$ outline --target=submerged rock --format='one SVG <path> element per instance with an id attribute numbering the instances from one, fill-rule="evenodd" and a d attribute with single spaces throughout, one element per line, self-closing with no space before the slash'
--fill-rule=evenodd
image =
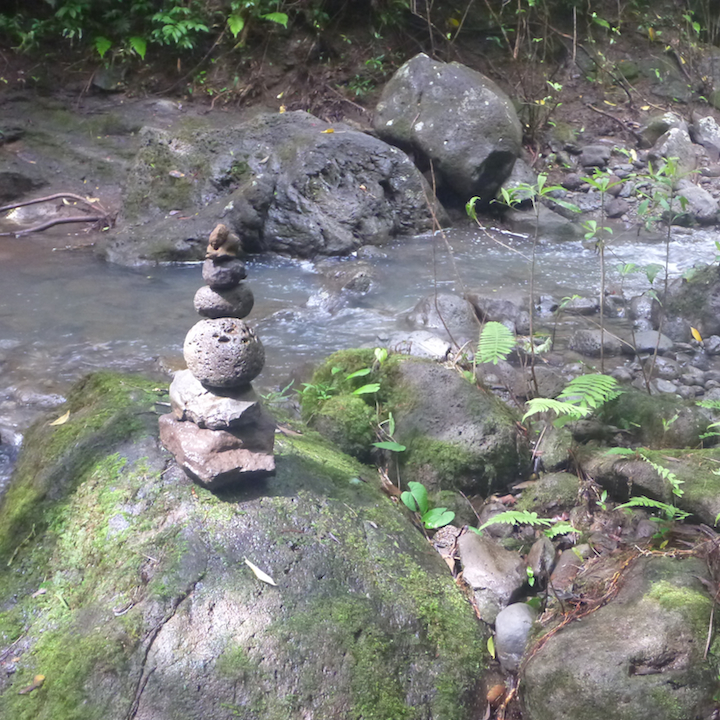
<path id="1" fill-rule="evenodd" d="M 155 382 L 128 376 L 98 375 L 77 386 L 68 398 L 69 420 L 59 427 L 40 422 L 30 431 L 11 486 L 0 507 L 0 657 L 12 646 L 13 673 L 0 672 L 0 716 L 4 718 L 72 718 L 119 720 L 129 717 L 169 720 L 174 717 L 318 718 L 337 720 L 358 717 L 470 720 L 478 716 L 478 689 L 484 658 L 485 632 L 439 556 L 378 486 L 366 468 L 309 435 L 278 438 L 276 477 L 217 495 L 192 484 L 159 446 L 153 402 L 160 399 Z M 38 674 L 46 677 L 44 688 L 29 694 L 19 694 Z M 253 567 L 263 571 L 277 586 L 260 578 Z"/>

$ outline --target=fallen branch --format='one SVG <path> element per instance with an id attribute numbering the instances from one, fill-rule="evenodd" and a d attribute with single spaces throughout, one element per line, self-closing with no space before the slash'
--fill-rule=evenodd
<path id="1" fill-rule="evenodd" d="M 60 199 L 71 199 L 85 205 L 96 213 L 101 214 L 74 216 L 49 220 L 29 228 L 14 231 L 0 232 L 0 237 L 7 237 L 12 236 L 16 237 L 42 231 L 59 224 L 75 223 L 82 222 L 101 223 L 105 226 L 109 227 L 113 225 L 113 219 L 106 209 L 96 200 L 90 200 L 74 193 L 57 193 L 52 195 L 11 204 L 0 207 L 0 212 L 5 212 L 22 207 Z"/>

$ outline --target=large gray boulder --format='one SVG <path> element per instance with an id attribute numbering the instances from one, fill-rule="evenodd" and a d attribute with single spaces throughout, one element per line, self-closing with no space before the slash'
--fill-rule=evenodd
<path id="1" fill-rule="evenodd" d="M 521 673 L 522 698 L 527 720 L 605 720 L 610 717 L 616 720 L 685 720 L 708 717 L 716 684 L 716 673 L 703 655 L 713 603 L 705 591 L 702 581 L 708 583 L 706 563 L 696 558 L 647 557 L 638 559 L 623 575 L 620 591 L 612 602 L 552 635 L 539 651 L 529 653 L 530 658 Z"/>
<path id="2" fill-rule="evenodd" d="M 210 718 L 346 720 L 350 718 L 464 720 L 478 717 L 480 670 L 485 660 L 485 632 L 439 555 L 378 486 L 369 470 L 308 434 L 277 438 L 277 476 L 221 495 L 194 487 L 157 443 L 157 381 L 101 373 L 78 385 L 68 399 L 69 420 L 53 427 L 44 419 L 29 432 L 13 481 L 0 506 L 0 716 L 4 718 L 83 718 L 95 720 Z M 23 693 L 40 674 L 45 678 L 42 689 Z"/>
<path id="3" fill-rule="evenodd" d="M 416 161 L 424 168 L 431 164 L 444 183 L 463 201 L 477 195 L 489 203 L 510 175 L 521 150 L 522 129 L 512 103 L 496 84 L 481 74 L 459 63 L 444 63 L 433 60 L 424 54 L 419 54 L 404 64 L 385 86 L 376 110 L 374 125 L 378 136 L 416 155 Z"/>
<path id="4" fill-rule="evenodd" d="M 280 114 L 265 114 L 236 126 L 173 133 L 149 128 L 142 130 L 143 145 L 129 174 L 124 193 L 124 207 L 119 230 L 105 247 L 105 254 L 113 261 L 135 264 L 142 261 L 197 259 L 205 251 L 206 239 L 219 218 L 240 237 L 246 252 L 274 251 L 293 256 L 345 255 L 364 245 L 377 245 L 399 237 L 419 234 L 433 228 L 433 212 L 442 224 L 447 220 L 421 173 L 401 150 L 343 124 L 329 124 L 303 111 Z"/>

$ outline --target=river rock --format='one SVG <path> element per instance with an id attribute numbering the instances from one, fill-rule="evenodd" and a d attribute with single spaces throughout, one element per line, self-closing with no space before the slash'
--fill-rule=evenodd
<path id="1" fill-rule="evenodd" d="M 626 343 L 622 344 L 622 353 L 628 355 L 633 355 L 637 353 L 654 353 L 657 348 L 658 355 L 664 355 L 672 350 L 675 344 L 669 337 L 654 330 L 643 330 L 645 331 L 636 332 L 633 337 L 628 338 Z"/>
<path id="2" fill-rule="evenodd" d="M 505 672 L 512 673 L 518 670 L 528 642 L 533 625 L 538 612 L 525 603 L 513 603 L 500 611 L 495 621 L 495 648 L 497 658 Z"/>
<path id="3" fill-rule="evenodd" d="M 247 277 L 247 273 L 245 263 L 238 259 L 231 259 L 220 262 L 208 259 L 203 263 L 202 272 L 202 277 L 205 283 L 211 288 L 216 290 L 233 288 L 238 285 L 241 281 Z"/>
<path id="4" fill-rule="evenodd" d="M 429 331 L 419 330 L 412 332 L 395 334 L 388 339 L 387 346 L 393 349 L 393 351 L 412 356 L 444 362 L 452 350 L 452 344 Z"/>
<path id="5" fill-rule="evenodd" d="M 574 333 L 570 339 L 569 344 L 570 349 L 588 357 L 600 357 L 602 353 L 606 357 L 620 355 L 622 343 L 613 335 L 606 331 L 602 334 L 600 329 L 579 329 Z"/>
<path id="6" fill-rule="evenodd" d="M 706 189 L 694 184 L 685 178 L 679 181 L 677 192 L 679 197 L 684 198 L 685 203 L 682 207 L 682 218 L 688 223 L 697 223 L 701 225 L 707 225 L 714 224 L 718 218 L 718 202 Z"/>
<path id="7" fill-rule="evenodd" d="M 532 654 L 522 673 L 520 687 L 526 717 L 530 720 L 637 720 L 641 718 L 672 720 L 706 717 L 716 688 L 716 674 L 703 656 L 712 604 L 700 579 L 708 577 L 705 562 L 695 558 L 648 557 L 636 560 L 629 571 L 624 572 L 617 597 L 605 606 L 551 636 L 539 651 Z"/>
<path id="8" fill-rule="evenodd" d="M 473 591 L 475 602 L 482 620 L 488 623 L 494 623 L 500 610 L 510 604 L 517 596 L 527 580 L 526 567 L 521 557 L 517 553 L 507 550 L 489 538 L 473 532 L 468 532 L 459 538 L 457 545 L 463 570 L 463 578 Z"/>
<path id="9" fill-rule="evenodd" d="M 444 63 L 433 60 L 424 54 L 419 54 L 404 64 L 386 84 L 376 109 L 374 127 L 380 137 L 408 151 L 414 151 L 425 169 L 431 162 L 434 170 L 463 202 L 476 194 L 488 203 L 495 197 L 500 187 L 510 175 L 521 148 L 522 131 L 515 109 L 506 95 L 488 78 L 459 63 Z"/>
<path id="10" fill-rule="evenodd" d="M 532 570 L 534 577 L 544 584 L 548 580 L 555 563 L 555 549 L 552 542 L 546 535 L 542 534 L 533 544 L 527 556 L 526 560 L 528 567 Z"/>
<path id="11" fill-rule="evenodd" d="M 507 211 L 504 216 L 513 232 L 526 233 L 532 236 L 537 232 L 539 237 L 554 240 L 576 240 L 582 237 L 583 233 L 576 223 L 571 221 L 541 203 L 536 211 L 513 208 Z"/>
<path id="12" fill-rule="evenodd" d="M 642 138 L 641 147 L 646 148 L 652 147 L 658 140 L 663 135 L 673 128 L 688 129 L 687 123 L 678 114 L 671 112 L 667 112 L 660 115 L 653 116 L 640 127 L 639 134 Z"/>
<path id="13" fill-rule="evenodd" d="M 234 388 L 248 385 L 262 370 L 265 360 L 264 348 L 252 329 L 243 321 L 233 318 L 203 319 L 192 327 L 186 336 L 183 350 L 185 359 L 189 369 L 200 382 L 213 388 Z"/>
<path id="14" fill-rule="evenodd" d="M 672 158 L 677 158 L 677 166 L 678 172 L 682 175 L 696 170 L 698 164 L 697 153 L 686 128 L 672 128 L 658 140 L 649 155 L 651 160 L 666 160 Z"/>
<path id="15" fill-rule="evenodd" d="M 429 295 L 418 302 L 415 307 L 407 316 L 407 320 L 411 327 L 418 330 L 432 330 L 443 336 L 451 335 L 453 340 L 460 344 L 468 339 L 475 338 L 479 335 L 480 325 L 472 305 L 469 301 L 457 295 L 449 293 L 439 293 L 435 295 Z"/>
<path id="16" fill-rule="evenodd" d="M 275 429 L 275 423 L 266 415 L 256 418 L 252 425 L 244 426 L 237 431 L 213 430 L 200 428 L 195 423 L 178 421 L 172 414 L 160 416 L 160 438 L 165 447 L 173 454 L 179 466 L 194 480 L 208 489 L 215 490 L 242 482 L 265 478 L 276 470 L 273 452 Z"/>
<path id="17" fill-rule="evenodd" d="M 202 428 L 214 430 L 230 429 L 250 424 L 258 420 L 261 414 L 261 407 L 257 396 L 252 388 L 248 386 L 243 387 L 238 390 L 229 389 L 223 390 L 215 388 L 211 391 L 207 388 L 187 369 L 176 373 L 170 386 L 169 393 L 172 410 L 177 420 L 193 422 Z"/>
<path id="18" fill-rule="evenodd" d="M 599 144 L 592 144 L 582 148 L 579 160 L 581 165 L 586 168 L 604 168 L 609 161 L 612 153 L 612 147 L 607 145 Z"/>
<path id="19" fill-rule="evenodd" d="M 695 119 L 690 129 L 691 137 L 695 143 L 703 146 L 715 162 L 720 156 L 720 126 L 712 116 L 703 117 Z"/>
<path id="20" fill-rule="evenodd" d="M 209 318 L 231 317 L 242 319 L 249 315 L 254 305 L 254 297 L 252 291 L 242 283 L 235 287 L 227 289 L 216 289 L 206 286 L 199 288 L 194 298 L 194 309 L 202 316 Z"/>
<path id="21" fill-rule="evenodd" d="M 244 252 L 278 252 L 290 256 L 346 255 L 364 245 L 379 245 L 400 237 L 411 237 L 432 229 L 435 218 L 444 225 L 449 219 L 422 175 L 405 153 L 376 138 L 341 123 L 330 124 L 302 111 L 258 115 L 249 120 L 178 135 L 154 128 L 144 128 L 140 148 L 124 189 L 123 217 L 102 250 L 106 257 L 125 264 L 204 258 L 208 236 L 219 219 L 241 239 Z M 157 172 L 160 167 L 184 174 L 180 178 Z M 184 212 L 169 217 L 169 210 Z"/>
<path id="22" fill-rule="evenodd" d="M 560 556 L 550 577 L 550 583 L 553 595 L 563 599 L 567 598 L 571 592 L 575 579 L 583 565 L 585 560 L 592 552 L 588 544 L 583 544 L 563 551 Z"/>

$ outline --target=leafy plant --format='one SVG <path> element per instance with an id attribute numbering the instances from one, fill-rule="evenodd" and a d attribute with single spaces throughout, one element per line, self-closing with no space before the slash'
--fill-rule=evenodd
<path id="1" fill-rule="evenodd" d="M 543 528 L 543 532 L 550 538 L 560 535 L 578 532 L 571 524 L 564 521 L 558 521 L 548 518 L 539 517 L 537 513 L 533 511 L 526 511 L 510 510 L 496 514 L 478 528 L 469 528 L 480 535 L 486 527 L 497 524 L 510 524 L 514 526 L 525 525 Z"/>
<path id="2" fill-rule="evenodd" d="M 649 508 L 662 512 L 667 520 L 674 521 L 681 521 L 689 517 L 690 513 L 681 510 L 672 505 L 651 499 L 644 496 L 632 497 L 627 503 L 616 506 L 616 509 L 623 509 L 636 507 Z"/>
<path id="3" fill-rule="evenodd" d="M 418 513 L 425 529 L 437 529 L 451 523 L 455 517 L 455 513 L 444 508 L 430 508 L 429 503 L 427 490 L 422 483 L 412 481 L 408 483 L 409 490 L 401 493 L 401 501 L 413 512 Z"/>
<path id="4" fill-rule="evenodd" d="M 542 412 L 552 412 L 558 415 L 553 425 L 560 427 L 570 422 L 579 420 L 589 415 L 604 404 L 618 395 L 620 391 L 614 378 L 600 374 L 590 374 L 577 377 L 571 381 L 556 399 L 546 398 L 534 398 L 527 402 L 528 410 L 523 417 L 523 422 L 529 417 Z"/>
<path id="5" fill-rule="evenodd" d="M 640 448 L 636 450 L 625 448 L 616 447 L 611 449 L 606 452 L 607 455 L 612 455 L 635 456 L 645 461 L 664 479 L 670 484 L 673 495 L 680 497 L 685 493 L 681 486 L 685 483 L 680 480 L 675 473 L 653 461 L 644 448 Z"/>
<path id="6" fill-rule="evenodd" d="M 516 340 L 513 334 L 506 326 L 501 323 L 493 321 L 488 321 L 484 326 L 480 334 L 478 348 L 478 353 L 481 363 L 489 363 L 496 364 L 501 360 L 505 360 L 516 344 Z"/>

